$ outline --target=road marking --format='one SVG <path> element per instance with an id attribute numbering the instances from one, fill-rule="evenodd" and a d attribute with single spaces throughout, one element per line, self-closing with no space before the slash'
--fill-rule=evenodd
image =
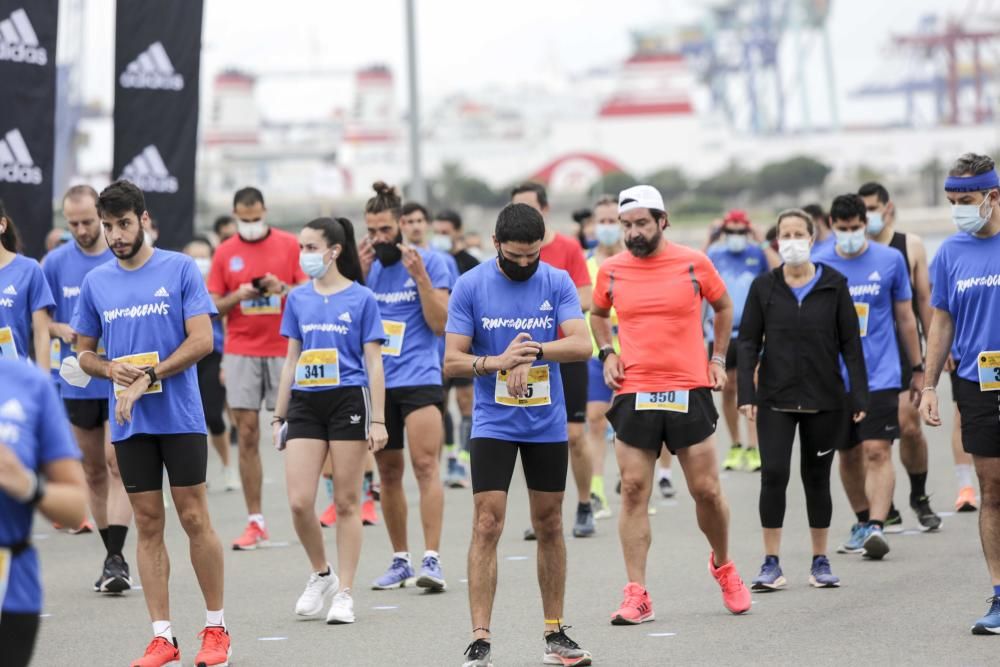
<path id="1" fill-rule="evenodd" d="M 468 579 L 459 579 L 460 583 L 468 583 Z"/>
<path id="2" fill-rule="evenodd" d="M 376 606 L 371 609 L 379 611 L 389 610 L 393 610 L 398 608 L 398 606 Z"/>
<path id="3" fill-rule="evenodd" d="M 512 561 L 523 561 L 528 560 L 528 556 L 508 556 L 505 560 Z"/>
<path id="4" fill-rule="evenodd" d="M 32 535 L 32 539 L 36 541 L 48 539 L 50 535 L 46 533 L 37 533 Z"/>
<path id="5" fill-rule="evenodd" d="M 52 617 L 52 614 L 50 613 L 40 614 L 40 618 L 48 618 Z"/>
<path id="6" fill-rule="evenodd" d="M 671 499 L 665 499 L 660 502 L 661 507 L 674 507 L 679 504 L 677 500 Z"/>
<path id="7" fill-rule="evenodd" d="M 657 632 L 655 633 L 648 633 L 648 637 L 667 637 L 676 636 L 676 633 L 670 632 Z"/>
<path id="8" fill-rule="evenodd" d="M 290 542 L 286 541 L 272 541 L 266 545 L 262 545 L 261 548 L 284 548 L 290 546 Z"/>
<path id="9" fill-rule="evenodd" d="M 954 512 L 948 511 L 944 511 L 942 512 L 938 512 L 939 517 L 948 517 L 952 516 L 956 513 Z"/>
<path id="10" fill-rule="evenodd" d="M 280 641 L 287 640 L 287 637 L 279 636 L 275 636 L 277 637 L 260 637 L 259 636 L 258 641 Z"/>

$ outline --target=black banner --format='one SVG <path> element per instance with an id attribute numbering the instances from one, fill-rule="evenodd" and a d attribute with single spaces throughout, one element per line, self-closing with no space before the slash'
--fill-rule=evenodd
<path id="1" fill-rule="evenodd" d="M 195 171 L 199 102 L 199 77 L 203 0 L 173 0 L 169 2 L 149 2 L 145 0 L 117 0 L 116 32 L 113 177 L 129 179 L 144 191 L 148 210 L 159 226 L 158 246 L 177 250 L 193 235 L 195 208 Z"/>
<path id="2" fill-rule="evenodd" d="M 59 0 L 0 0 L 0 78 L 3 100 L 0 104 L 0 197 L 21 235 L 25 253 L 39 258 L 44 251 L 44 239 L 53 224 L 53 171 L 56 83 L 56 48 Z"/>

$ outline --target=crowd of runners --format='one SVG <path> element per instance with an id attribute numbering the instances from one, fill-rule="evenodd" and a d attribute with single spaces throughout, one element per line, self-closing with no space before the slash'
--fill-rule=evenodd
<path id="1" fill-rule="evenodd" d="M 294 234 L 270 225 L 263 193 L 249 186 L 235 193 L 232 212 L 178 253 L 158 248 L 142 190 L 124 179 L 102 190 L 73 186 L 61 201 L 67 236 L 40 263 L 21 255 L 14 221 L 0 208 L 0 662 L 15 667 L 29 664 L 43 609 L 41 580 L 31 527 L 35 510 L 59 528 L 100 538 L 106 552 L 92 589 L 101 594 L 127 594 L 138 569 L 153 637 L 132 667 L 180 665 L 181 651 L 171 625 L 165 519 L 173 507 L 183 528 L 206 611 L 195 666 L 227 666 L 233 651 L 224 613 L 223 550 L 253 551 L 271 540 L 262 499 L 261 446 L 275 446 L 284 460 L 288 507 L 267 507 L 268 517 L 289 512 L 302 550 L 303 592 L 286 603 L 290 614 L 353 624 L 355 588 L 449 590 L 440 550 L 446 488 L 470 488 L 474 507 L 467 564 L 471 641 L 460 659 L 466 667 L 490 667 L 498 546 L 518 456 L 528 491 L 530 522 L 523 539 L 536 540 L 544 664 L 572 666 L 596 660 L 567 631 L 563 496 L 570 480 L 574 539 L 591 537 L 612 513 L 604 477 L 608 448 L 613 450 L 624 580 L 621 604 L 607 616 L 612 625 L 637 625 L 656 618 L 646 583 L 652 494 L 673 497 L 672 459 L 679 463 L 708 547 L 707 567 L 732 615 L 750 612 L 752 591 L 777 591 L 787 584 L 780 555 L 794 443 L 797 439 L 813 559 L 801 576 L 817 589 L 840 586 L 830 554 L 833 459 L 856 521 L 834 550 L 874 560 L 885 558 L 904 518 L 894 505 L 893 443 L 908 477 L 909 505 L 923 532 L 943 528 L 927 496 L 928 452 L 923 427 L 942 424 L 936 386 L 948 371 L 955 403 L 956 512 L 979 512 L 982 547 L 993 588 L 987 613 L 972 624 L 974 634 L 1000 634 L 1000 182 L 992 158 L 969 153 L 956 160 L 944 185 L 956 230 L 931 258 L 919 237 L 896 230 L 896 206 L 884 185 L 869 182 L 823 206 L 786 209 L 763 225 L 735 209 L 713 224 L 700 250 L 668 241 L 668 207 L 655 187 L 637 184 L 576 214 L 578 237 L 556 233 L 543 185 L 519 184 L 496 218 L 492 253 L 483 253 L 454 210 L 430 211 L 381 181 L 357 216 L 316 218 Z M 745 581 L 730 556 L 728 504 L 719 469 L 760 473 L 760 569 Z M 218 486 L 244 495 L 247 519 L 243 526 L 214 526 L 206 490 L 210 441 L 223 470 Z M 385 573 L 372 582 L 355 582 L 366 525 L 384 524 L 391 544 Z M 411 551 L 404 477 L 409 466 L 416 481 L 423 551 Z M 715 436 L 719 418 L 713 393 L 718 393 L 729 439 L 720 454 Z M 326 552 L 323 527 L 335 526 L 336 559 Z"/>

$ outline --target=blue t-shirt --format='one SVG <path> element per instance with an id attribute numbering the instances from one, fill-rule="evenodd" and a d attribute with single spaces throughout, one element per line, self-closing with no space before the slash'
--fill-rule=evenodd
<path id="1" fill-rule="evenodd" d="M 85 337 L 104 338 L 108 359 L 143 355 L 129 361 L 138 366 L 149 366 L 166 360 L 186 340 L 185 321 L 195 316 L 218 314 L 194 260 L 180 253 L 155 248 L 151 258 L 139 269 L 126 270 L 116 261 L 101 266 L 89 273 L 84 280 L 77 308 L 70 326 Z M 120 426 L 112 419 L 110 423 L 112 440 L 117 443 L 138 434 L 160 434 L 205 433 L 205 421 L 201 402 L 196 367 L 192 365 L 179 374 L 163 379 L 142 397 L 132 407 L 132 421 Z M 108 398 L 114 403 L 114 386 L 109 384 Z"/>
<path id="2" fill-rule="evenodd" d="M 709 249 L 707 255 L 723 279 L 734 306 L 733 331 L 735 336 L 741 322 L 743 312 L 752 282 L 759 275 L 769 270 L 765 253 L 759 246 L 749 245 L 740 253 L 729 252 L 723 245 L 717 245 Z"/>
<path id="3" fill-rule="evenodd" d="M 296 370 L 293 389 L 304 391 L 320 391 L 349 386 L 368 386 L 364 355 L 364 344 L 372 342 L 383 342 L 385 337 L 378 307 L 373 293 L 367 288 L 356 283 L 335 294 L 320 295 L 311 281 L 292 290 L 288 297 L 280 328 L 281 335 L 302 342 L 302 350 Z"/>
<path id="4" fill-rule="evenodd" d="M 0 437 L 0 441 L 9 447 L 25 467 L 38 473 L 49 463 L 64 459 L 80 459 L 80 453 L 71 435 L 65 410 L 52 382 L 45 374 L 30 365 L 0 358 Z M 42 607 L 42 594 L 37 553 L 32 547 L 13 558 L 10 567 L 7 591 L 2 603 L 2 612 L 17 613 L 38 613 Z M 9 547 L 30 539 L 34 508 L 20 503 L 0 490 L 0 546 Z"/>
<path id="5" fill-rule="evenodd" d="M 811 280 L 801 287 L 795 287 L 789 286 L 796 299 L 800 305 L 805 298 L 813 289 L 822 275 L 822 265 L 816 265 L 816 268 L 814 276 Z"/>
<path id="6" fill-rule="evenodd" d="M 899 250 L 869 241 L 867 249 L 857 257 L 846 259 L 837 254 L 835 246 L 831 246 L 816 256 L 813 261 L 829 265 L 847 277 L 850 293 L 858 314 L 870 391 L 901 389 L 901 370 L 895 323 L 894 304 L 901 301 L 909 302 L 913 297 L 905 261 Z M 846 368 L 841 360 L 843 379 L 848 382 Z"/>
<path id="7" fill-rule="evenodd" d="M 968 381 L 979 382 L 978 359 L 981 352 L 1000 351 L 1000 233 L 984 240 L 965 233 L 958 233 L 945 240 L 931 263 L 930 272 L 933 285 L 931 302 L 933 307 L 949 312 L 954 322 L 955 331 L 953 353 L 959 361 L 958 376 Z"/>
<path id="8" fill-rule="evenodd" d="M 32 315 L 35 311 L 54 308 L 55 302 L 38 262 L 22 255 L 15 255 L 13 260 L 0 270 L 0 358 L 12 358 L 29 359 L 32 342 Z"/>
<path id="9" fill-rule="evenodd" d="M 116 258 L 109 248 L 98 255 L 89 255 L 83 252 L 76 243 L 65 243 L 53 251 L 46 258 L 42 269 L 56 304 L 53 318 L 55 322 L 70 324 L 79 298 L 83 278 L 93 269 Z M 71 399 L 106 399 L 108 395 L 108 381 L 94 377 L 85 388 L 76 387 L 68 383 L 58 375 L 62 359 L 76 355 L 72 345 L 66 343 L 57 337 L 53 337 L 51 343 L 51 371 L 58 379 L 61 397 Z"/>
<path id="10" fill-rule="evenodd" d="M 442 385 L 441 358 L 433 353 L 437 345 L 436 337 L 424 318 L 416 285 L 401 260 L 386 268 L 376 258 L 365 283 L 375 295 L 383 321 L 386 341 L 383 347 L 383 363 L 387 388 L 426 385 Z M 450 290 L 454 283 L 445 261 L 440 252 L 415 248 L 422 258 L 433 288 Z"/>
<path id="11" fill-rule="evenodd" d="M 445 262 L 448 270 L 451 276 L 453 286 L 460 275 L 460 273 L 456 259 L 450 252 L 436 251 L 441 255 Z M 437 345 L 439 356 L 442 362 L 442 367 L 445 351 L 445 336 L 438 337 Z"/>
<path id="12" fill-rule="evenodd" d="M 576 287 L 566 272 L 541 262 L 535 274 L 527 282 L 512 281 L 502 274 L 495 262 L 486 262 L 468 271 L 460 277 L 450 300 L 446 333 L 472 337 L 471 355 L 501 355 L 518 333 L 528 332 L 533 340 L 543 343 L 557 340 L 559 327 L 565 321 L 583 318 Z M 497 402 L 498 374 L 475 378 L 472 437 L 500 439 L 515 442 L 542 443 L 567 441 L 565 404 L 559 364 L 543 359 L 532 365 L 547 368 L 550 396 L 548 405 L 514 406 Z"/>
<path id="13" fill-rule="evenodd" d="M 224 348 L 224 328 L 222 322 L 221 316 L 214 316 L 212 320 L 213 338 L 213 352 L 222 355 Z"/>
<path id="14" fill-rule="evenodd" d="M 821 241 L 817 240 L 812 247 L 811 254 L 813 261 L 821 254 L 834 251 L 836 243 L 835 233 L 831 232 L 826 239 Z"/>

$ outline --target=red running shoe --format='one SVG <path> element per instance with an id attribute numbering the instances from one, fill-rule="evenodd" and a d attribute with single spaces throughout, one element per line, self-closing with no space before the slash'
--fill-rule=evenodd
<path id="1" fill-rule="evenodd" d="M 250 521 L 247 526 L 244 532 L 232 545 L 233 550 L 254 550 L 259 546 L 266 546 L 269 542 L 269 536 L 266 530 L 259 525 L 254 521 Z"/>
<path id="2" fill-rule="evenodd" d="M 181 662 L 180 655 L 175 638 L 172 643 L 161 636 L 156 636 L 147 647 L 143 657 L 130 663 L 130 667 L 181 667 Z"/>
<path id="3" fill-rule="evenodd" d="M 329 506 L 325 510 L 320 517 L 320 522 L 323 527 L 331 527 L 336 523 L 337 515 L 335 503 L 331 502 Z"/>
<path id="4" fill-rule="evenodd" d="M 370 499 L 364 501 L 361 507 L 361 516 L 363 525 L 367 526 L 376 525 L 378 522 L 378 516 L 374 500 Z"/>
<path id="5" fill-rule="evenodd" d="M 202 641 L 201 649 L 195 659 L 195 667 L 228 667 L 231 654 L 231 648 L 230 637 L 225 628 L 216 626 L 205 627 L 198 636 Z"/>
<path id="6" fill-rule="evenodd" d="M 714 564 L 714 553 L 710 553 L 709 566 L 709 571 L 717 581 L 722 591 L 724 605 L 732 614 L 742 614 L 750 610 L 752 604 L 750 591 L 748 590 L 736 569 L 735 565 L 732 560 L 717 568 Z"/>
<path id="7" fill-rule="evenodd" d="M 635 625 L 654 620 L 655 616 L 650 597 L 646 589 L 637 583 L 631 582 L 624 587 L 624 599 L 619 609 L 611 615 L 611 625 Z"/>

